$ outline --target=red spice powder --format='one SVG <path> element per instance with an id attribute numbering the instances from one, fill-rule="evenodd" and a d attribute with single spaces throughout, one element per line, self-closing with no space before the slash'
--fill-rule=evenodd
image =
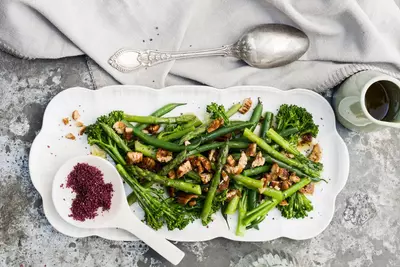
<path id="1" fill-rule="evenodd" d="M 102 172 L 97 168 L 86 163 L 78 163 L 67 177 L 66 187 L 72 189 L 76 194 L 76 196 L 72 203 L 70 216 L 75 220 L 82 221 L 95 218 L 98 214 L 97 212 L 100 207 L 102 211 L 106 211 L 110 209 L 113 189 L 113 185 L 110 183 L 105 184 Z"/>

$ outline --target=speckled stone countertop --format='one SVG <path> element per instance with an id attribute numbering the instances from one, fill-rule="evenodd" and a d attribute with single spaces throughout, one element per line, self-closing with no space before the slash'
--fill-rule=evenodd
<path id="1" fill-rule="evenodd" d="M 0 266 L 171 266 L 141 242 L 116 242 L 94 237 L 78 239 L 62 235 L 52 228 L 43 214 L 42 200 L 30 181 L 28 166 L 29 149 L 34 138 L 40 129 L 45 107 L 56 94 L 67 88 L 75 86 L 95 88 L 93 81 L 97 76 L 91 75 L 85 57 L 54 60 L 24 61 L 0 52 Z M 351 165 L 349 180 L 337 199 L 335 216 L 329 227 L 321 234 L 315 238 L 303 241 L 295 241 L 283 238 L 271 242 L 257 243 L 244 243 L 218 239 L 206 242 L 181 243 L 177 245 L 187 253 L 180 266 L 247 266 L 245 260 L 257 261 L 257 257 L 271 258 L 280 263 L 273 266 L 287 266 L 287 262 L 293 261 L 298 262 L 300 266 L 346 266 L 353 267 L 378 266 L 400 266 L 400 131 L 391 129 L 369 134 L 351 133 L 338 125 L 339 132 L 344 139 L 349 149 Z"/>

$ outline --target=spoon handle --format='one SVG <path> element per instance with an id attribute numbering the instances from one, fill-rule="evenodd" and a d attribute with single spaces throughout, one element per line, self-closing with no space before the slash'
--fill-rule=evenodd
<path id="1" fill-rule="evenodd" d="M 118 227 L 130 232 L 136 236 L 158 253 L 174 265 L 178 265 L 185 255 L 185 253 L 178 248 L 159 234 L 154 230 L 146 225 L 137 218 L 132 212 L 124 213 L 123 219 L 125 220 L 121 220 Z"/>
<path id="2" fill-rule="evenodd" d="M 122 72 L 129 72 L 142 67 L 149 67 L 158 64 L 174 60 L 181 59 L 195 58 L 199 57 L 220 56 L 235 56 L 234 45 L 226 45 L 219 48 L 204 50 L 191 51 L 171 52 L 152 50 L 136 50 L 124 48 L 117 51 L 109 60 L 109 64 L 116 69 Z"/>

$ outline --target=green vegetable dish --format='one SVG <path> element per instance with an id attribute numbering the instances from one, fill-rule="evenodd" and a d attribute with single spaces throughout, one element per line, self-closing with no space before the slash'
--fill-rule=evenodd
<path id="1" fill-rule="evenodd" d="M 130 205 L 137 202 L 144 212 L 144 221 L 151 227 L 157 230 L 166 225 L 169 230 L 182 229 L 195 220 L 199 218 L 204 226 L 210 223 L 217 212 L 221 212 L 225 217 L 238 213 L 237 235 L 242 236 L 248 228 L 258 229 L 259 225 L 273 208 L 277 208 L 286 219 L 301 219 L 307 217 L 309 212 L 313 210 L 313 205 L 308 197 L 313 194 L 314 184 L 320 182 L 323 169 L 320 146 L 316 142 L 319 127 L 314 122 L 311 114 L 304 108 L 294 105 L 281 105 L 276 115 L 263 109 L 263 104 L 259 99 L 252 110 L 252 99 L 248 98 L 227 108 L 216 103 L 211 103 L 205 108 L 209 115 L 204 122 L 191 113 L 175 117 L 167 117 L 166 114 L 185 105 L 181 103 L 172 103 L 160 108 L 148 116 L 137 116 L 118 111 L 99 117 L 96 122 L 86 128 L 88 143 L 105 152 L 115 163 L 118 171 L 125 182 L 133 190 L 126 199 Z M 250 120 L 240 120 L 241 114 L 252 112 Z M 309 147 L 308 154 L 301 153 L 298 147 Z"/>

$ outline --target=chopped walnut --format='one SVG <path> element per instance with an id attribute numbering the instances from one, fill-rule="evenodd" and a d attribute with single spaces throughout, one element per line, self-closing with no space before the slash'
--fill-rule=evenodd
<path id="1" fill-rule="evenodd" d="M 245 98 L 243 102 L 241 108 L 239 110 L 240 113 L 243 114 L 247 113 L 251 107 L 252 106 L 252 102 L 251 98 Z"/>
<path id="2" fill-rule="evenodd" d="M 288 206 L 289 204 L 286 200 L 282 200 L 279 205 L 282 206 Z"/>
<path id="3" fill-rule="evenodd" d="M 186 140 L 185 142 L 184 140 L 184 145 L 187 146 L 191 144 L 190 141 Z"/>
<path id="4" fill-rule="evenodd" d="M 226 197 L 227 200 L 230 201 L 236 196 L 239 195 L 239 190 L 235 189 L 232 189 L 228 191 Z"/>
<path id="5" fill-rule="evenodd" d="M 263 166 L 265 163 L 265 159 L 262 155 L 262 152 L 258 152 L 256 156 L 256 157 L 252 163 L 251 167 L 254 168 L 259 166 Z"/>
<path id="6" fill-rule="evenodd" d="M 160 162 L 164 162 L 163 163 L 171 161 L 173 157 L 172 152 L 166 150 L 161 148 L 158 148 L 156 155 L 156 159 Z"/>
<path id="7" fill-rule="evenodd" d="M 279 186 L 272 187 L 275 188 L 273 189 L 280 191 L 281 190 Z"/>
<path id="8" fill-rule="evenodd" d="M 69 118 L 67 117 L 65 118 L 63 118 L 62 121 L 64 125 L 67 125 L 69 122 Z"/>
<path id="9" fill-rule="evenodd" d="M 126 126 L 122 121 L 117 121 L 119 122 L 114 123 L 113 128 L 118 134 L 123 134 L 125 130 Z"/>
<path id="10" fill-rule="evenodd" d="M 271 169 L 270 173 L 271 177 L 272 180 L 276 180 L 278 178 L 280 169 L 279 165 L 276 163 L 274 163 L 271 168 Z"/>
<path id="11" fill-rule="evenodd" d="M 289 178 L 290 181 L 294 183 L 298 183 L 300 180 L 300 178 L 295 174 L 297 173 L 291 173 L 290 177 Z"/>
<path id="12" fill-rule="evenodd" d="M 320 147 L 319 144 L 315 144 L 317 145 L 314 145 L 313 149 L 310 155 L 309 154 L 309 159 L 315 162 L 319 162 L 321 160 L 322 152 Z"/>
<path id="13" fill-rule="evenodd" d="M 128 127 L 126 127 L 124 133 L 124 138 L 129 141 L 132 140 L 133 136 L 133 129 Z"/>
<path id="14" fill-rule="evenodd" d="M 311 183 L 307 185 L 298 191 L 304 194 L 308 194 L 312 195 L 314 192 L 314 183 Z"/>
<path id="15" fill-rule="evenodd" d="M 175 197 L 175 190 L 176 192 L 175 188 L 171 187 L 167 187 L 168 195 L 171 197 Z"/>
<path id="16" fill-rule="evenodd" d="M 78 127 L 83 127 L 84 126 L 83 122 L 79 121 L 78 121 L 74 124 Z"/>
<path id="17" fill-rule="evenodd" d="M 228 165 L 233 167 L 234 166 L 236 165 L 236 162 L 232 155 L 228 155 L 227 159 L 227 163 Z"/>
<path id="18" fill-rule="evenodd" d="M 208 157 L 208 159 L 212 162 L 216 161 L 216 151 L 217 150 L 214 149 L 210 150 Z"/>
<path id="19" fill-rule="evenodd" d="M 139 152 L 128 152 L 126 157 L 127 163 L 132 165 L 133 164 L 137 164 L 141 162 L 142 162 L 143 158 L 143 154 Z"/>
<path id="20" fill-rule="evenodd" d="M 194 199 L 198 198 L 198 195 L 193 194 L 189 194 L 182 192 L 178 192 L 176 195 L 176 201 L 180 204 L 185 205 L 190 201 Z"/>
<path id="21" fill-rule="evenodd" d="M 223 191 L 227 189 L 228 189 L 230 180 L 229 177 L 225 171 L 223 171 L 221 172 L 222 180 L 219 185 L 218 187 L 218 191 Z"/>
<path id="22" fill-rule="evenodd" d="M 225 171 L 230 174 L 240 174 L 246 166 L 247 164 L 247 157 L 246 155 L 242 150 L 241 155 L 239 159 L 238 164 L 238 165 L 234 167 L 233 166 L 225 165 Z"/>
<path id="23" fill-rule="evenodd" d="M 81 129 L 79 131 L 78 135 L 82 135 L 81 136 L 85 133 L 86 129 L 86 126 L 85 126 L 81 127 Z"/>
<path id="24" fill-rule="evenodd" d="M 178 178 L 182 177 L 184 175 L 190 171 L 192 170 L 192 165 L 191 167 L 190 161 L 186 160 L 188 161 L 186 161 L 181 165 L 179 167 L 176 173 Z"/>
<path id="25" fill-rule="evenodd" d="M 281 184 L 281 189 L 284 190 L 288 189 L 291 185 L 289 181 L 283 181 Z"/>
<path id="26" fill-rule="evenodd" d="M 200 175 L 202 183 L 205 184 L 206 184 L 211 180 L 212 176 L 210 173 L 201 173 Z"/>
<path id="27" fill-rule="evenodd" d="M 269 184 L 270 187 L 272 188 L 279 187 L 280 189 L 280 182 L 278 181 L 271 181 Z"/>
<path id="28" fill-rule="evenodd" d="M 72 133 L 68 133 L 65 137 L 68 139 L 73 140 L 77 139 L 76 138 Z"/>
<path id="29" fill-rule="evenodd" d="M 253 143 L 249 144 L 249 145 L 246 151 L 246 155 L 252 157 L 256 156 L 256 151 L 257 145 L 256 143 Z"/>
<path id="30" fill-rule="evenodd" d="M 155 170 L 156 166 L 156 161 L 154 159 L 147 157 L 143 157 L 142 161 L 140 163 L 140 167 L 148 170 Z"/>
<path id="31" fill-rule="evenodd" d="M 192 200 L 190 201 L 189 201 L 188 205 L 191 207 L 195 206 L 197 204 L 196 200 Z"/>
<path id="32" fill-rule="evenodd" d="M 197 157 L 195 161 L 194 159 L 194 164 L 191 163 L 197 171 L 198 174 L 200 174 L 204 172 L 204 170 L 203 166 L 201 162 Z"/>
<path id="33" fill-rule="evenodd" d="M 198 159 L 201 163 L 204 168 L 205 169 L 210 172 L 212 169 L 211 163 L 206 157 L 200 156 L 199 155 Z"/>
<path id="34" fill-rule="evenodd" d="M 176 178 L 176 174 L 174 170 L 170 170 L 167 175 L 169 177 L 167 178 L 174 179 Z"/>
<path id="35" fill-rule="evenodd" d="M 73 121 L 74 119 L 75 121 L 79 119 L 80 117 L 80 115 L 78 111 L 76 110 L 74 110 L 72 114 Z"/>
<path id="36" fill-rule="evenodd" d="M 157 133 L 160 128 L 160 125 L 156 124 L 153 124 L 148 126 L 144 129 L 146 129 L 148 133 L 152 134 L 152 135 Z"/>
<path id="37" fill-rule="evenodd" d="M 207 132 L 210 133 L 216 130 L 221 127 L 224 123 L 224 120 L 222 118 L 218 118 L 214 120 L 210 123 L 210 124 L 207 129 Z"/>
<path id="38" fill-rule="evenodd" d="M 287 180 L 289 177 L 289 172 L 288 170 L 284 168 L 280 168 L 279 170 L 279 174 L 278 175 L 281 180 Z"/>

